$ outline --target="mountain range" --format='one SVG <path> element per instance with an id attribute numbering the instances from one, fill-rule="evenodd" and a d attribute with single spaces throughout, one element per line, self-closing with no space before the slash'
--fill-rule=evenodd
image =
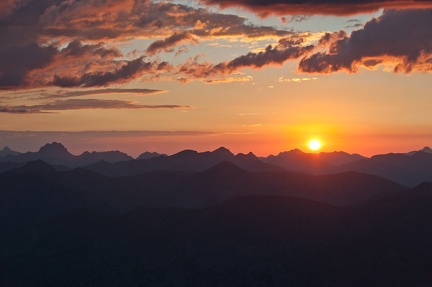
<path id="1" fill-rule="evenodd" d="M 43 146 L 36 152 L 19 153 L 11 150 L 7 147 L 0 151 L 0 173 L 21 166 L 30 161 L 41 160 L 53 166 L 59 171 L 80 167 L 108 176 L 121 176 L 138 175 L 145 172 L 158 171 L 182 171 L 197 172 L 206 170 L 223 161 L 228 161 L 248 171 L 257 172 L 287 171 L 298 172 L 320 175 L 347 172 L 358 172 L 376 175 L 396 182 L 403 185 L 413 187 L 423 182 L 432 181 L 432 149 L 426 147 L 418 151 L 413 151 L 406 153 L 392 153 L 373 156 L 369 158 L 356 154 L 349 154 L 341 151 L 337 152 L 306 153 L 296 149 L 265 157 L 257 157 L 252 153 L 244 154 L 240 153 L 236 155 L 224 147 L 219 148 L 213 151 L 199 152 L 192 150 L 185 150 L 170 156 L 153 152 L 144 152 L 135 159 L 125 153 L 118 151 L 94 152 L 85 152 L 77 156 L 70 153 L 62 144 L 54 142 Z"/>
<path id="2" fill-rule="evenodd" d="M 226 160 L 203 171 L 154 171 L 131 176 L 107 176 L 82 168 L 61 171 L 38 159 L 19 167 L 0 174 L 0 280 L 1 286 L 206 286 L 337 286 L 427 286 L 431 284 L 432 232 L 432 182 L 424 183 L 411 189 L 377 176 L 352 172 L 322 175 L 283 171 L 250 172 Z"/>
<path id="3" fill-rule="evenodd" d="M 235 155 L 224 147 L 208 153 L 186 150 L 170 156 L 146 152 L 136 160 L 121 152 L 85 152 L 78 156 L 72 155 L 59 142 L 43 146 L 38 152 L 18 153 L 6 149 L 0 163 L 0 280 L 0 286 L 266 286 L 322 286 L 326 287 L 401 286 L 432 286 L 432 260 L 432 180 L 428 181 L 432 154 L 426 149 L 412 153 L 379 155 L 369 158 L 341 152 L 310 154 L 295 150 L 260 159 L 251 153 Z M 420 182 L 414 186 L 401 184 L 400 181 Z"/>

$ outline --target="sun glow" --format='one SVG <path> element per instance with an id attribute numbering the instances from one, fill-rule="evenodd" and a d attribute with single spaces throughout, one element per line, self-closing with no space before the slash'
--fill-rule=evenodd
<path id="1" fill-rule="evenodd" d="M 308 146 L 312 151 L 318 151 L 321 147 L 322 144 L 321 143 L 318 139 L 313 139 L 309 141 Z"/>

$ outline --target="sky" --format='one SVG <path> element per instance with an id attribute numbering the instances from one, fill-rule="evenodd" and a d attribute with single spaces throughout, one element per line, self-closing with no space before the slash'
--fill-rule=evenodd
<path id="1" fill-rule="evenodd" d="M 432 144 L 432 1 L 400 0 L 323 0 L 197 0 L 175 1 L 121 0 L 1 0 L 0 5 L 0 148 L 7 146 L 18 151 L 34 151 L 44 144 L 55 141 L 63 143 L 71 152 L 121 150 L 135 157 L 146 150 L 170 154 L 186 149 L 205 151 L 224 146 L 236 153 L 250 151 L 262 156 L 298 148 L 307 152 L 310 139 L 320 139 L 324 152 L 343 151 L 370 156 L 374 154 L 417 150 Z"/>

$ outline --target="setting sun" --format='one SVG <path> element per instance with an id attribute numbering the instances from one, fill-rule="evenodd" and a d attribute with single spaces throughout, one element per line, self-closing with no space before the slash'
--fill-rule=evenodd
<path id="1" fill-rule="evenodd" d="M 320 149 L 321 147 L 321 142 L 319 140 L 315 139 L 309 141 L 308 146 L 311 150 L 316 151 Z"/>

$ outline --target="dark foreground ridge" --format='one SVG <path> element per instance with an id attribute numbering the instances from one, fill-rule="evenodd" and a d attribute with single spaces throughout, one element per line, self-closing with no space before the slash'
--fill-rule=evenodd
<path id="1" fill-rule="evenodd" d="M 0 174 L 0 286 L 246 286 L 432 286 L 432 182 L 424 182 L 413 190 L 377 176 L 352 172 L 317 176 L 304 173 L 281 171 L 251 172 L 228 161 L 223 161 L 203 171 L 189 171 L 179 170 L 153 171 L 131 176 L 108 176 L 83 168 L 60 171 L 39 159 L 19 166 Z M 188 157 L 191 151 L 175 156 L 179 158 Z M 218 150 L 219 154 L 230 156 L 226 150 Z"/>

